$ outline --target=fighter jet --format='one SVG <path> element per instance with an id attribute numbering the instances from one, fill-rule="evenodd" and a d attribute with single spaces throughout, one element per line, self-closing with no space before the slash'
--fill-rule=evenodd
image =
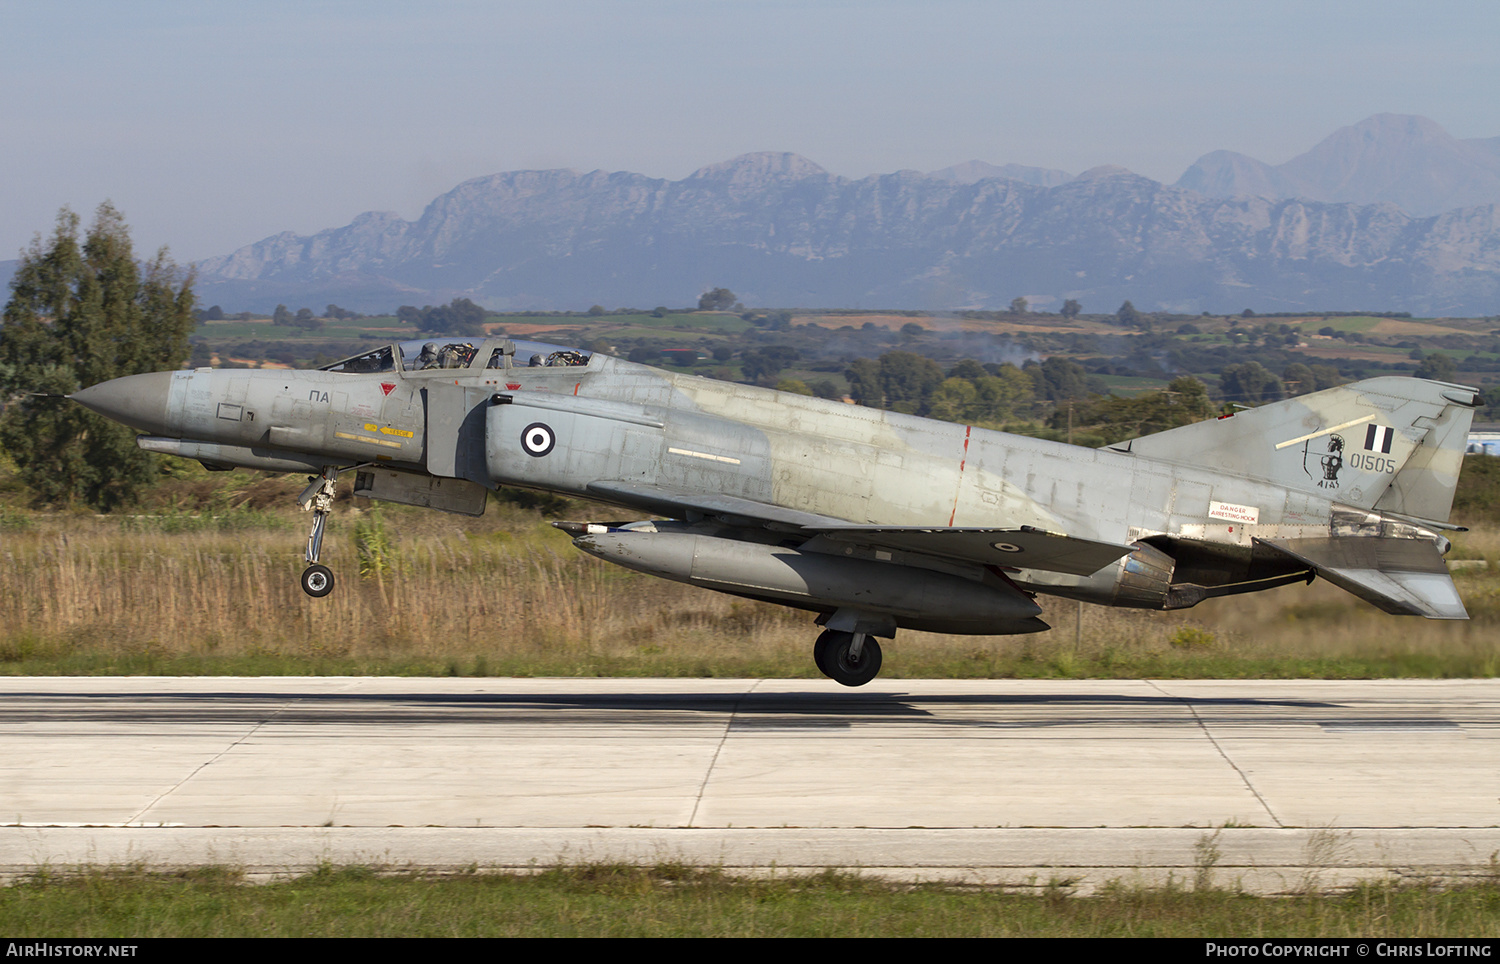
<path id="1" fill-rule="evenodd" d="M 1468 618 L 1444 561 L 1450 510 L 1473 411 L 1484 403 L 1473 388 L 1406 377 L 1375 378 L 1102 448 L 1092 449 L 664 371 L 597 353 L 494 339 L 394 343 L 312 371 L 198 369 L 126 376 L 75 392 L 74 401 L 139 430 L 146 450 L 199 460 L 210 469 L 244 468 L 313 474 L 299 502 L 314 513 L 301 586 L 313 598 L 332 591 L 335 577 L 318 559 L 339 473 L 355 472 L 354 495 L 478 516 L 492 488 L 518 486 L 581 497 L 647 516 L 642 520 L 555 523 L 586 553 L 651 575 L 813 612 L 822 631 L 812 650 L 818 669 L 843 685 L 862 686 L 880 671 L 881 645 L 903 628 L 958 634 L 1020 634 L 1046 630 L 1037 594 L 1147 610 L 1182 609 L 1207 599 L 1323 578 L 1389 613 L 1440 619 Z"/>

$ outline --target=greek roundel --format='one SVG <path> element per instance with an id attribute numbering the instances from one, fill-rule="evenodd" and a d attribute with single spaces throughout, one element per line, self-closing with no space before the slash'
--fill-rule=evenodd
<path id="1" fill-rule="evenodd" d="M 534 457 L 541 457 L 550 453 L 555 445 L 555 436 L 553 431 L 546 423 L 534 422 L 524 428 L 521 435 L 522 446 L 526 453 Z"/>

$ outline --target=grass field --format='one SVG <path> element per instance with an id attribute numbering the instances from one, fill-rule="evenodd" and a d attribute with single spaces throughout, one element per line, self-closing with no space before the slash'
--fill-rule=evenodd
<path id="1" fill-rule="evenodd" d="M 297 582 L 309 516 L 289 507 L 301 478 L 205 478 L 200 473 L 164 490 L 144 512 L 101 517 L 0 507 L 0 674 L 443 675 L 749 677 L 815 677 L 810 651 L 817 632 L 811 614 L 745 601 L 624 570 L 580 553 L 536 511 L 498 502 L 478 519 L 342 498 L 331 521 L 323 558 L 339 579 L 333 595 L 316 601 L 303 595 Z M 1455 622 L 1391 617 L 1323 582 L 1216 600 L 1173 614 L 1109 609 L 1040 596 L 1052 632 L 1018 637 L 965 637 L 904 631 L 885 645 L 884 677 L 994 678 L 999 677 L 1474 677 L 1500 674 L 1500 527 L 1487 523 L 1455 539 L 1455 578 L 1473 619 Z M 579 505 L 563 511 L 569 518 L 619 518 L 620 511 Z"/>
<path id="2" fill-rule="evenodd" d="M 1147 890 L 1117 887 L 1091 897 L 1071 897 L 1065 880 L 1053 881 L 1038 894 L 933 884 L 899 886 L 844 873 L 743 879 L 708 869 L 667 865 L 650 868 L 584 865 L 523 875 L 477 873 L 435 879 L 412 873 L 380 874 L 367 867 L 328 868 L 291 880 L 251 886 L 233 869 L 213 868 L 177 875 L 159 875 L 124 869 L 41 875 L 0 889 L 0 931 L 12 938 L 132 937 L 584 937 L 728 937 L 732 936 L 879 937 L 1427 937 L 1495 938 L 1500 935 L 1500 886 L 1493 879 L 1439 892 L 1420 886 L 1366 886 L 1346 894 L 1261 898 L 1226 890 L 1179 888 Z"/>

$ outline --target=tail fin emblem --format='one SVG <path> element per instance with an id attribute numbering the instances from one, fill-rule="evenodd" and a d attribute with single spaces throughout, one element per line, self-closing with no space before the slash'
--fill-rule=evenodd
<path id="1" fill-rule="evenodd" d="M 1345 438 L 1336 434 L 1328 435 L 1327 452 L 1316 457 L 1316 461 L 1321 468 L 1321 477 L 1315 482 L 1318 488 L 1332 489 L 1339 487 L 1338 475 L 1344 464 L 1343 454 L 1345 446 Z M 1309 448 L 1310 442 L 1304 443 L 1303 464 L 1304 471 L 1310 478 L 1314 478 L 1313 474 L 1308 468 L 1308 463 L 1312 457 Z"/>

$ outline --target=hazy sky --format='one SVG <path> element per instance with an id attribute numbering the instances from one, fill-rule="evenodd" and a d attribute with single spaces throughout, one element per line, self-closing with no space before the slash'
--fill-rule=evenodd
<path id="1" fill-rule="evenodd" d="M 1080 170 L 1109 162 L 1170 183 L 1201 154 L 1222 147 L 1281 163 L 1337 129 L 1379 112 L 1423 114 L 1462 138 L 1500 136 L 1500 3 L 1476 2 L 1218 0 L 920 0 L 548 0 L 544 2 L 205 2 L 201 0 L 0 0 L 0 260 L 11 258 L 67 204 L 86 215 L 106 197 L 123 210 L 143 251 L 168 243 L 180 261 L 222 254 L 280 231 L 307 233 L 344 224 L 365 210 L 392 210 L 414 219 L 431 199 L 469 177 L 525 167 L 625 170 L 674 179 L 744 152 L 788 149 L 850 178 L 902 169 L 932 170 L 970 159 Z"/>

